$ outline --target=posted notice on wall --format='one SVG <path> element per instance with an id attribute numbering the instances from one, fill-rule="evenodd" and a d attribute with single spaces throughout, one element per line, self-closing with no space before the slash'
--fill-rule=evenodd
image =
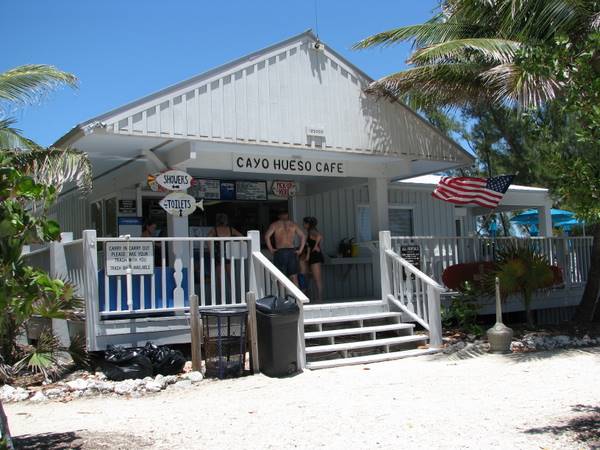
<path id="1" fill-rule="evenodd" d="M 232 157 L 233 171 L 240 172 L 248 172 L 259 173 L 322 176 L 346 176 L 346 166 L 344 161 L 325 160 L 309 158 L 300 158 L 272 156 L 234 155 Z"/>
<path id="2" fill-rule="evenodd" d="M 125 275 L 128 268 L 132 268 L 132 274 L 137 275 L 148 275 L 153 273 L 154 269 L 154 242 L 128 241 L 110 241 L 105 243 L 106 272 L 108 276 L 117 275 Z"/>

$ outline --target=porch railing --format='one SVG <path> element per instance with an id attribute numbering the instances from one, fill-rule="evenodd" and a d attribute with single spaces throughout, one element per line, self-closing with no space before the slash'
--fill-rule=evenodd
<path id="1" fill-rule="evenodd" d="M 247 292 L 254 292 L 257 299 L 267 295 L 287 296 L 293 298 L 300 308 L 298 332 L 298 357 L 301 368 L 305 367 L 303 305 L 310 300 L 261 253 L 260 236 L 257 231 L 248 232 L 248 236 L 203 238 L 184 237 L 178 238 L 134 238 L 126 237 L 112 238 L 96 237 L 96 230 L 85 230 L 81 240 L 52 243 L 46 247 L 26 253 L 22 256 L 29 264 L 47 271 L 53 276 L 67 279 L 75 285 L 77 293 L 85 299 L 86 311 L 86 331 L 88 347 L 93 350 L 101 349 L 97 338 L 102 334 L 103 324 L 116 320 L 150 316 L 183 315 L 189 312 L 189 297 L 194 294 L 198 295 L 200 308 L 245 306 Z M 130 268 L 123 273 L 110 274 L 106 263 L 107 246 L 111 243 L 130 245 L 152 242 L 154 266 L 149 273 L 137 274 Z"/>
<path id="2" fill-rule="evenodd" d="M 402 255 L 402 245 L 418 245 L 420 249 L 420 269 L 439 283 L 443 272 L 446 268 L 454 264 L 493 260 L 496 250 L 508 244 L 523 245 L 531 245 L 548 258 L 550 262 L 562 269 L 564 281 L 567 286 L 580 285 L 586 282 L 590 264 L 591 255 L 592 237 L 531 237 L 527 238 L 507 237 L 490 238 L 486 237 L 407 237 L 391 237 L 392 248 L 398 255 Z"/>
<path id="3" fill-rule="evenodd" d="M 393 250 L 390 231 L 381 231 L 379 237 L 382 299 L 387 301 L 391 309 L 395 309 L 405 314 L 412 320 L 423 326 L 429 333 L 430 347 L 442 347 L 442 334 L 440 300 L 440 295 L 445 289 L 440 284 L 410 263 Z"/>

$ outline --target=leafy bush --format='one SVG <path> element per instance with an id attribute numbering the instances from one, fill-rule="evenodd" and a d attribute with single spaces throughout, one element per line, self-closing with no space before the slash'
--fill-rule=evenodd
<path id="1" fill-rule="evenodd" d="M 481 335 L 483 331 L 476 321 L 478 315 L 479 307 L 477 300 L 481 293 L 472 283 L 466 282 L 459 287 L 458 294 L 454 295 L 451 300 L 450 305 L 442 310 L 442 323 L 445 328 L 456 327 L 469 334 Z"/>
<path id="2" fill-rule="evenodd" d="M 48 375 L 48 369 L 55 361 L 54 353 L 58 348 L 57 340 L 47 335 L 40 341 L 37 347 L 29 348 L 24 355 L 24 349 L 17 345 L 16 338 L 29 318 L 35 315 L 48 318 L 67 318 L 73 310 L 81 306 L 81 301 L 74 297 L 72 285 L 62 280 L 52 278 L 45 272 L 27 265 L 21 257 L 24 245 L 47 243 L 59 239 L 60 231 L 58 223 L 46 218 L 48 209 L 56 199 L 56 190 L 54 186 L 37 182 L 17 169 L 13 152 L 0 151 L 0 280 L 0 350 L 3 362 L 17 371 L 23 368 Z M 0 373 L 11 373 L 4 366 Z"/>
<path id="3" fill-rule="evenodd" d="M 446 268 L 442 275 L 442 282 L 450 289 L 460 291 L 465 282 L 475 286 L 480 286 L 486 274 L 493 270 L 494 266 L 493 262 L 482 261 L 480 262 L 455 264 Z"/>

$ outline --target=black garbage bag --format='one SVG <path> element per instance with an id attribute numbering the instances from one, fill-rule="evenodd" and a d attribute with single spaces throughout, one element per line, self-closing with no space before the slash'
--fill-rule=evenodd
<path id="1" fill-rule="evenodd" d="M 186 359 L 180 351 L 172 349 L 167 346 L 158 346 L 148 341 L 141 351 L 141 353 L 151 361 L 154 375 L 175 375 L 181 373 L 186 362 Z"/>
<path id="2" fill-rule="evenodd" d="M 108 348 L 104 355 L 104 360 L 101 364 L 102 370 L 108 379 L 114 381 L 121 381 L 127 379 L 140 379 L 153 375 L 153 369 L 152 364 L 149 358 L 143 354 L 139 348 L 127 348 L 116 346 Z"/>

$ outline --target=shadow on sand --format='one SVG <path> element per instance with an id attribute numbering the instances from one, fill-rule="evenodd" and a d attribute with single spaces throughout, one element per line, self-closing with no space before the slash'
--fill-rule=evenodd
<path id="1" fill-rule="evenodd" d="M 561 435 L 565 433 L 572 433 L 577 442 L 589 446 L 590 449 L 600 449 L 600 407 L 596 406 L 578 404 L 571 407 L 571 410 L 580 414 L 564 423 L 525 430 L 526 434 L 546 434 L 550 433 L 556 435 Z"/>
<path id="2" fill-rule="evenodd" d="M 46 433 L 34 435 L 24 435 L 13 437 L 16 450 L 60 450 L 73 449 L 77 450 L 106 449 L 126 449 L 150 447 L 154 444 L 151 440 L 128 434 L 115 432 L 116 433 L 92 433 L 85 431 L 74 431 L 76 432 Z"/>

